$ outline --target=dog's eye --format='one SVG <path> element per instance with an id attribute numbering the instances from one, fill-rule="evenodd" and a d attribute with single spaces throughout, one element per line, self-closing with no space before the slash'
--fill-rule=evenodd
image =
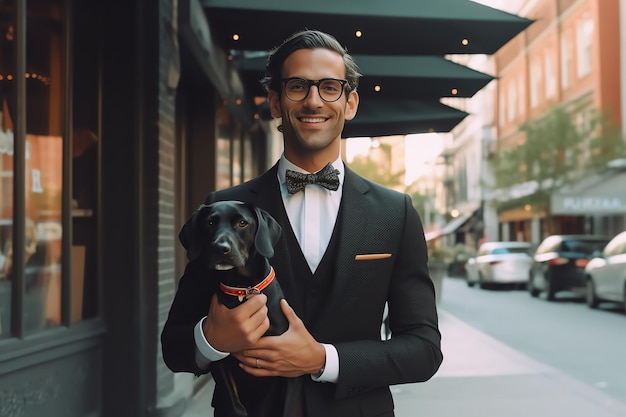
<path id="1" fill-rule="evenodd" d="M 238 227 L 243 228 L 247 227 L 249 225 L 248 221 L 242 219 L 238 221 Z"/>

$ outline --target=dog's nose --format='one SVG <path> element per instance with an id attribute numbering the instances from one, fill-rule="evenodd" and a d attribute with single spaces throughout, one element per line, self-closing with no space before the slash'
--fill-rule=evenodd
<path id="1" fill-rule="evenodd" d="M 227 245 L 220 245 L 220 247 L 222 251 L 223 254 L 227 254 L 230 253 L 231 250 L 229 246 Z"/>
<path id="2" fill-rule="evenodd" d="M 218 241 L 215 245 L 219 252 L 220 252 L 223 254 L 227 254 L 231 252 L 231 248 L 230 244 L 226 241 Z"/>

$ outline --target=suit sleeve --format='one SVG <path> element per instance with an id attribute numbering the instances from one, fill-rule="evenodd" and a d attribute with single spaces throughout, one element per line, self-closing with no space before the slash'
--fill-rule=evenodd
<path id="1" fill-rule="evenodd" d="M 390 324 L 393 337 L 389 341 L 369 340 L 346 341 L 335 345 L 339 354 L 340 370 L 335 394 L 336 398 L 342 398 L 386 386 L 404 383 L 422 382 L 431 378 L 438 369 L 443 359 L 440 347 L 441 336 L 439 332 L 434 286 L 429 274 L 427 263 L 427 249 L 422 225 L 409 197 L 404 195 L 404 206 L 398 215 L 404 217 L 398 232 L 397 256 L 390 274 L 388 299 Z"/>
<path id="2" fill-rule="evenodd" d="M 200 369 L 196 363 L 196 345 L 194 337 L 194 327 L 208 312 L 211 299 L 216 287 L 208 276 L 205 270 L 195 263 L 191 262 L 187 266 L 184 274 L 179 281 L 178 288 L 170 309 L 169 314 L 161 334 L 162 351 L 164 360 L 169 369 L 175 372 L 190 372 L 198 375 L 207 373 L 210 369 Z"/>

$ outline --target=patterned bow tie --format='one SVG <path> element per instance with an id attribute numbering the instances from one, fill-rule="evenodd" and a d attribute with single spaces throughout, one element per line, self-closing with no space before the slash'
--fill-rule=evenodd
<path id="1" fill-rule="evenodd" d="M 286 172 L 286 183 L 288 192 L 291 194 L 304 190 L 305 186 L 309 184 L 317 184 L 335 192 L 339 187 L 340 182 L 338 177 L 339 171 L 336 169 L 329 163 L 321 170 L 313 174 L 307 174 L 294 171 L 287 169 Z"/>

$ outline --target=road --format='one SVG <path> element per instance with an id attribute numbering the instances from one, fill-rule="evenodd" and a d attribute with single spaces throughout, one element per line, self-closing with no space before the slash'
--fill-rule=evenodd
<path id="1" fill-rule="evenodd" d="M 547 302 L 543 296 L 533 298 L 524 290 L 503 289 L 485 290 L 467 287 L 462 279 L 445 279 L 440 308 L 503 343 L 538 361 L 550 366 L 590 386 L 597 388 L 617 400 L 626 402 L 626 315 L 623 309 L 611 304 L 603 304 L 599 310 L 589 309 L 581 297 L 574 294 L 561 294 L 556 302 Z"/>

